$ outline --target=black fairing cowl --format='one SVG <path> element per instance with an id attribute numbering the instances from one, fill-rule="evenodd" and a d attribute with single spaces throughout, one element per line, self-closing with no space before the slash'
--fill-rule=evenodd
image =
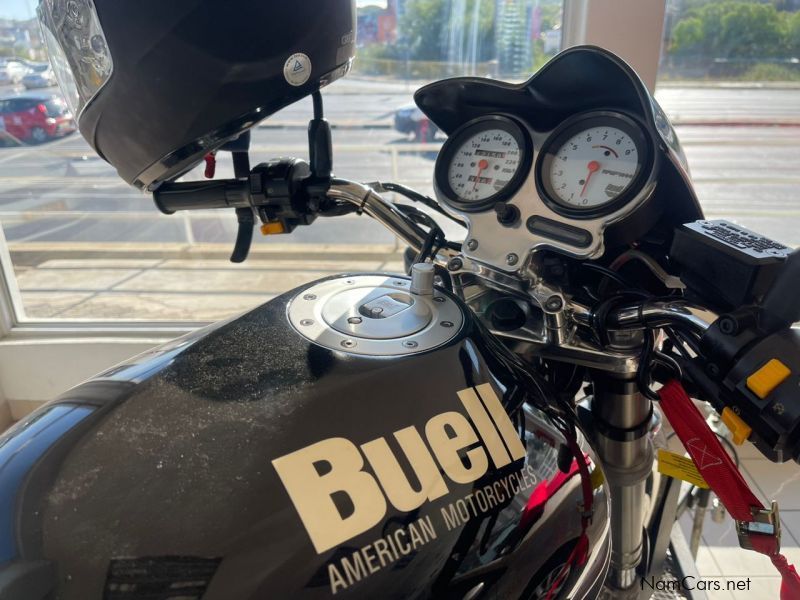
<path id="1" fill-rule="evenodd" d="M 481 337 L 469 324 L 446 346 L 420 355 L 379 359 L 329 351 L 296 334 L 286 318 L 287 305 L 297 289 L 235 319 L 182 338 L 102 374 L 34 412 L 0 438 L 0 600 L 166 598 L 181 586 L 207 600 L 330 597 L 332 565 L 397 529 L 429 516 L 438 535 L 408 554 L 336 592 L 341 597 L 460 597 L 482 580 L 501 597 L 518 597 L 539 572 L 549 572 L 556 557 L 565 558 L 580 534 L 580 519 L 575 506 L 580 497 L 580 476 L 558 472 L 559 434 L 543 413 L 529 407 L 512 418 L 527 422 L 525 466 L 519 461 L 500 470 L 491 469 L 476 483 L 459 484 L 447 479 L 448 494 L 405 513 L 388 504 L 385 516 L 373 527 L 318 555 L 271 461 L 322 440 L 338 437 L 359 445 L 411 426 L 422 432 L 432 417 L 448 411 L 463 411 L 457 392 L 488 382 L 506 407 L 522 402 L 512 376 L 487 352 Z M 482 526 L 489 518 L 476 517 L 451 530 L 443 525 L 441 509 L 479 488 L 524 470 L 531 484 L 491 512 L 497 518 L 488 532 Z M 570 577 L 569 585 L 580 591 L 600 579 L 607 560 L 607 506 L 604 486 L 595 490 L 595 517 L 589 530 L 590 560 Z M 537 505 L 527 508 L 536 489 Z M 486 575 L 485 565 L 501 564 Z"/>
<path id="2" fill-rule="evenodd" d="M 624 60 L 607 50 L 593 46 L 575 46 L 557 55 L 525 82 L 516 84 L 478 77 L 461 77 L 434 82 L 419 89 L 413 97 L 420 109 L 448 136 L 468 121 L 490 114 L 503 114 L 524 120 L 534 131 L 549 132 L 572 115 L 595 110 L 617 110 L 636 117 L 657 143 L 658 150 L 666 159 L 659 181 L 663 217 L 673 225 L 702 219 L 702 212 L 692 185 L 686 158 L 675 131 L 662 109 L 636 73 Z"/>

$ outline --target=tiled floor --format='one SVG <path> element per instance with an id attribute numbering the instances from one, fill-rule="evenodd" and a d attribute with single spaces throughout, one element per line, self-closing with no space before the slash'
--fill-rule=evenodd
<path id="1" fill-rule="evenodd" d="M 751 551 L 740 549 L 732 520 L 727 514 L 723 524 L 715 523 L 707 513 L 704 525 L 702 540 L 697 559 L 698 570 L 701 576 L 719 581 L 723 589 L 719 591 L 707 591 L 710 600 L 740 600 L 751 599 L 778 600 L 781 580 L 775 568 L 767 557 Z M 747 443 L 737 449 L 741 460 L 740 469 L 756 495 L 767 505 L 772 500 L 777 500 L 780 506 L 782 530 L 782 551 L 790 563 L 800 568 L 800 465 L 794 462 L 775 464 L 762 457 L 752 445 Z M 679 522 L 688 541 L 691 532 L 693 515 L 687 513 Z M 750 589 L 730 592 L 726 587 L 732 588 L 739 581 Z"/>

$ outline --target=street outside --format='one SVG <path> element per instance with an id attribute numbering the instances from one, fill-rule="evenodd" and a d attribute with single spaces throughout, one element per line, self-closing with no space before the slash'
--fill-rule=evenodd
<path id="1" fill-rule="evenodd" d="M 225 262 L 224 253 L 232 247 L 237 225 L 232 211 L 195 213 L 190 217 L 160 215 L 147 195 L 126 186 L 77 134 L 40 145 L 0 147 L 0 219 L 11 252 L 26 313 L 30 318 L 127 318 L 189 320 L 212 320 L 244 309 L 307 280 L 341 270 L 399 269 L 399 246 L 390 233 L 366 217 L 353 216 L 322 220 L 291 235 L 257 239 L 252 261 L 239 268 Z M 663 87 L 656 96 L 676 125 L 687 155 L 698 195 L 709 218 L 727 218 L 790 245 L 800 245 L 797 159 L 800 151 L 800 88 L 729 86 Z M 364 181 L 397 181 L 432 195 L 432 169 L 441 137 L 424 147 L 392 128 L 393 110 L 412 101 L 413 85 L 351 79 L 334 85 L 325 92 L 326 116 L 334 126 L 334 166 L 338 176 Z M 252 147 L 253 162 L 280 155 L 306 156 L 305 125 L 311 112 L 310 102 L 303 101 L 272 117 L 254 132 Z M 229 159 L 220 155 L 217 177 L 231 176 Z"/>

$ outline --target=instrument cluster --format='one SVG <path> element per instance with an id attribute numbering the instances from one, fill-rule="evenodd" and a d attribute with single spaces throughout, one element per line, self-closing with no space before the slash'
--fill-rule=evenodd
<path id="1" fill-rule="evenodd" d="M 465 255 L 504 270 L 515 270 L 520 265 L 510 257 L 522 257 L 535 248 L 544 247 L 580 258 L 596 258 L 604 252 L 604 231 L 610 225 L 626 218 L 651 197 L 655 188 L 656 170 L 652 140 L 646 128 L 633 116 L 614 110 L 595 110 L 572 115 L 547 132 L 537 131 L 513 115 L 486 115 L 464 124 L 450 135 L 438 156 L 435 171 L 435 189 L 438 198 L 446 209 L 465 221 L 469 229 Z"/>

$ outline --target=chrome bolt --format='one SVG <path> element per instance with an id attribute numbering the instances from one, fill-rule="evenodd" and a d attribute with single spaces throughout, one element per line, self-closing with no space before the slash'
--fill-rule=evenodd
<path id="1" fill-rule="evenodd" d="M 305 326 L 310 326 L 314 324 L 314 321 L 310 319 L 304 319 L 300 321 L 300 325 Z"/>
<path id="2" fill-rule="evenodd" d="M 439 324 L 444 327 L 449 328 L 453 327 L 454 325 L 452 322 L 448 321 L 443 321 Z"/>
<path id="3" fill-rule="evenodd" d="M 448 270 L 452 271 L 456 271 L 460 270 L 463 266 L 463 261 L 459 258 L 453 258 L 448 262 L 447 266 Z"/>
<path id="4" fill-rule="evenodd" d="M 470 251 L 474 251 L 478 248 L 479 244 L 478 240 L 474 239 L 470 239 L 467 243 L 467 247 Z"/>
<path id="5" fill-rule="evenodd" d="M 434 296 L 434 301 L 437 303 L 443 303 L 447 300 L 442 296 L 436 296 L 435 298 Z"/>
<path id="6" fill-rule="evenodd" d="M 360 317 L 351 317 L 346 321 L 350 324 L 358 324 L 362 323 L 362 318 Z"/>
<path id="7" fill-rule="evenodd" d="M 563 301 L 560 296 L 553 295 L 545 301 L 545 309 L 549 311 L 560 311 L 563 307 Z"/>
<path id="8" fill-rule="evenodd" d="M 346 348 L 352 348 L 356 346 L 356 342 L 352 340 L 348 339 L 341 341 L 341 346 L 342 346 Z"/>
<path id="9" fill-rule="evenodd" d="M 415 341 L 406 341 L 402 343 L 403 346 L 407 348 L 417 348 L 419 344 Z"/>
<path id="10" fill-rule="evenodd" d="M 511 266 L 516 265 L 519 259 L 518 255 L 514 253 L 511 253 L 507 255 L 506 260 L 507 264 Z"/>
<path id="11" fill-rule="evenodd" d="M 318 299 L 316 298 L 318 297 L 314 294 L 305 294 L 303 297 L 304 300 L 308 300 L 309 301 Z"/>

